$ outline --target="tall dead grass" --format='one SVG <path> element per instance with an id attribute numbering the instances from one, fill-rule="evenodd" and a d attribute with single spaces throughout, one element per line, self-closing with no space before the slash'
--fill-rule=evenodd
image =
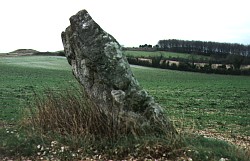
<path id="1" fill-rule="evenodd" d="M 130 135 L 136 137 L 146 135 L 157 132 L 163 133 L 167 131 L 165 129 L 161 129 L 159 125 L 152 125 L 146 120 L 142 117 L 132 114 L 134 113 L 125 112 L 119 109 L 113 109 L 112 107 L 109 109 L 104 109 L 99 106 L 94 105 L 86 96 L 83 91 L 73 91 L 67 90 L 63 92 L 56 92 L 52 90 L 47 90 L 44 95 L 40 95 L 40 96 L 36 94 L 35 98 L 35 102 L 30 109 L 32 113 L 32 124 L 35 128 L 40 129 L 43 133 L 50 132 L 55 132 L 64 135 L 69 135 L 78 137 L 89 136 L 99 137 L 103 138 L 105 137 L 114 139 L 120 136 L 125 135 Z"/>
<path id="2" fill-rule="evenodd" d="M 71 142 L 70 144 L 80 144 L 78 145 L 73 145 L 76 149 L 85 145 L 85 151 L 89 154 L 89 147 L 98 149 L 105 155 L 116 157 L 125 157 L 126 155 L 134 153 L 135 146 L 137 150 L 136 155 L 139 156 L 139 154 L 143 156 L 146 153 L 153 153 L 152 148 L 161 149 L 162 153 L 157 153 L 155 157 L 164 155 L 169 156 L 166 152 L 170 152 L 174 149 L 178 149 L 181 145 L 179 140 L 173 135 L 169 135 L 168 131 L 158 124 L 152 124 L 142 116 L 133 114 L 133 112 L 122 111 L 121 109 L 115 109 L 111 106 L 110 109 L 104 109 L 99 106 L 94 105 L 87 97 L 82 90 L 78 91 L 67 90 L 63 92 L 57 92 L 52 90 L 48 90 L 42 95 L 35 94 L 35 100 L 30 109 L 32 115 L 31 116 L 30 122 L 34 129 L 40 133 L 46 138 L 50 137 L 50 140 L 55 139 L 50 135 L 61 136 L 58 138 L 65 138 Z"/>

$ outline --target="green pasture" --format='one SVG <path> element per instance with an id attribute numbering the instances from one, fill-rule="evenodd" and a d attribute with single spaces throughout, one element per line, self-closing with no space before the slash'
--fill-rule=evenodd
<path id="1" fill-rule="evenodd" d="M 197 130 L 206 130 L 216 132 L 227 133 L 233 135 L 243 135 L 250 136 L 250 77 L 244 76 L 235 76 L 211 74 L 206 74 L 187 72 L 158 69 L 136 66 L 134 66 L 133 70 L 140 83 L 150 94 L 154 96 L 157 101 L 165 107 L 166 112 L 176 124 L 179 128 L 193 128 Z"/>
<path id="2" fill-rule="evenodd" d="M 47 88 L 57 89 L 58 90 L 68 88 L 64 85 L 69 86 L 77 83 L 72 74 L 70 67 L 67 63 L 66 57 L 32 56 L 24 56 L 22 57 L 4 57 L 0 58 L 0 117 L 0 121 L 10 121 L 12 122 L 20 119 L 22 113 L 25 113 L 24 110 L 29 104 L 32 99 L 34 92 L 41 93 Z"/>
<path id="3" fill-rule="evenodd" d="M 204 74 L 188 72 L 175 71 L 133 66 L 132 70 L 142 86 L 163 106 L 166 112 L 178 126 L 186 128 L 193 128 L 203 130 L 212 130 L 229 133 L 250 136 L 250 77 L 244 76 L 214 75 L 216 74 Z M 72 74 L 71 69 L 64 57 L 34 56 L 24 56 L 22 57 L 5 57 L 0 59 L 0 119 L 2 121 L 14 121 L 20 119 L 20 115 L 26 107 L 28 102 L 32 100 L 32 96 L 34 92 L 42 92 L 45 88 L 50 88 L 58 90 L 62 90 L 68 88 L 77 84 L 77 82 Z M 185 122 L 184 126 L 181 122 Z"/>
<path id="4" fill-rule="evenodd" d="M 198 130 L 218 133 L 242 137 L 250 136 L 250 77 L 246 76 L 239 76 L 207 74 L 177 71 L 143 67 L 137 66 L 131 66 L 134 74 L 143 88 L 144 88 L 163 106 L 166 113 L 171 119 L 179 130 L 183 130 L 191 133 Z M 28 140 L 26 136 L 18 137 L 16 141 L 7 141 L 13 138 L 6 133 L 7 129 L 27 115 L 27 108 L 32 102 L 34 93 L 42 94 L 48 88 L 61 92 L 67 89 L 72 89 L 77 88 L 78 83 L 72 74 L 70 65 L 68 65 L 66 58 L 62 57 L 48 56 L 24 56 L 20 57 L 0 57 L 0 135 L 1 145 L 5 145 L 5 151 L 17 147 L 23 147 L 32 149 L 34 146 L 32 142 Z M 207 140 L 204 138 L 197 137 L 198 141 L 193 138 L 188 140 L 189 144 L 197 147 L 192 149 L 202 148 L 203 153 L 198 154 L 202 159 L 216 154 L 216 158 L 223 157 L 223 154 L 231 155 L 231 152 L 221 147 L 228 147 L 225 143 L 218 142 L 214 140 Z M 31 144 L 33 147 L 25 146 Z M 197 153 L 194 151 L 193 157 Z M 36 139 L 32 141 L 39 142 Z M 236 151 L 233 155 L 239 153 Z M 217 150 L 225 150 L 220 152 Z"/>
<path id="5" fill-rule="evenodd" d="M 126 56 L 141 57 L 148 57 L 163 56 L 165 58 L 182 58 L 186 59 L 203 60 L 207 60 L 205 59 L 209 60 L 210 58 L 209 56 L 195 55 L 188 54 L 182 53 L 169 52 L 163 51 L 147 52 L 149 51 L 131 51 L 127 50 L 126 52 L 125 50 L 125 54 Z"/>

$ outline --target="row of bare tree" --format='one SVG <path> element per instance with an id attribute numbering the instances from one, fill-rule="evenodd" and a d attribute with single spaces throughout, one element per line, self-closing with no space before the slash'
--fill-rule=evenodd
<path id="1" fill-rule="evenodd" d="M 209 56 L 214 55 L 218 55 L 222 57 L 226 57 L 227 55 L 232 54 L 246 56 L 250 56 L 250 45 L 246 45 L 235 43 L 224 43 L 205 41 L 193 41 L 181 40 L 173 39 L 170 39 L 166 40 L 159 40 L 158 45 L 155 46 L 160 50 L 175 52 L 187 53 L 192 54 L 206 55 Z"/>

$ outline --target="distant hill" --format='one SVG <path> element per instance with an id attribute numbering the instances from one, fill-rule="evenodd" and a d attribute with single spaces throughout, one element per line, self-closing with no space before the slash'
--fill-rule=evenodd
<path id="1" fill-rule="evenodd" d="M 52 52 L 46 51 L 48 52 L 42 52 L 32 49 L 20 49 L 7 53 L 0 53 L 0 57 L 5 57 L 20 56 L 39 56 L 37 55 L 42 56 L 65 56 L 64 52 L 63 50 Z"/>
<path id="2" fill-rule="evenodd" d="M 34 54 L 39 52 L 39 51 L 32 49 L 18 49 L 9 53 L 12 54 Z"/>

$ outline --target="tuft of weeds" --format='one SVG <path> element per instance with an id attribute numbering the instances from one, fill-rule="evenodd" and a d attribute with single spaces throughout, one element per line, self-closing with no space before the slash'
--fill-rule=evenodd
<path id="1" fill-rule="evenodd" d="M 93 140 L 94 139 L 101 138 L 115 139 L 120 136 L 126 135 L 130 135 L 136 137 L 142 136 L 148 134 L 168 134 L 169 132 L 158 124 L 153 125 L 147 120 L 144 117 L 136 115 L 132 112 L 124 111 L 120 109 L 115 109 L 111 106 L 110 109 L 99 108 L 101 107 L 93 104 L 81 90 L 73 92 L 69 90 L 63 91 L 65 92 L 57 93 L 51 89 L 46 91 L 45 95 L 35 95 L 35 101 L 30 108 L 31 116 L 30 121 L 34 129 L 39 129 L 43 133 L 50 132 L 54 132 L 66 136 L 72 136 L 79 137 L 94 136 Z"/>
<path id="2" fill-rule="evenodd" d="M 67 147 L 68 151 L 63 148 L 64 150 L 63 154 L 70 152 L 79 159 L 96 156 L 109 159 L 135 158 L 148 156 L 150 158 L 172 157 L 176 155 L 175 151 L 181 151 L 175 149 L 181 149 L 181 138 L 174 134 L 170 133 L 165 129 L 157 124 L 153 125 L 143 117 L 111 107 L 108 109 L 102 109 L 90 102 L 82 90 L 67 90 L 64 92 L 58 93 L 50 89 L 46 91 L 44 95 L 35 95 L 35 101 L 30 107 L 31 116 L 26 123 L 33 129 L 32 131 L 43 138 L 47 143 L 50 142 L 57 141 L 60 145 L 53 156 L 57 155 L 58 158 L 66 157 L 60 153 L 62 147 Z M 45 144 L 39 145 L 51 150 L 52 148 Z M 43 150 L 37 154 L 44 154 Z M 44 153 L 51 155 L 48 151 Z"/>

